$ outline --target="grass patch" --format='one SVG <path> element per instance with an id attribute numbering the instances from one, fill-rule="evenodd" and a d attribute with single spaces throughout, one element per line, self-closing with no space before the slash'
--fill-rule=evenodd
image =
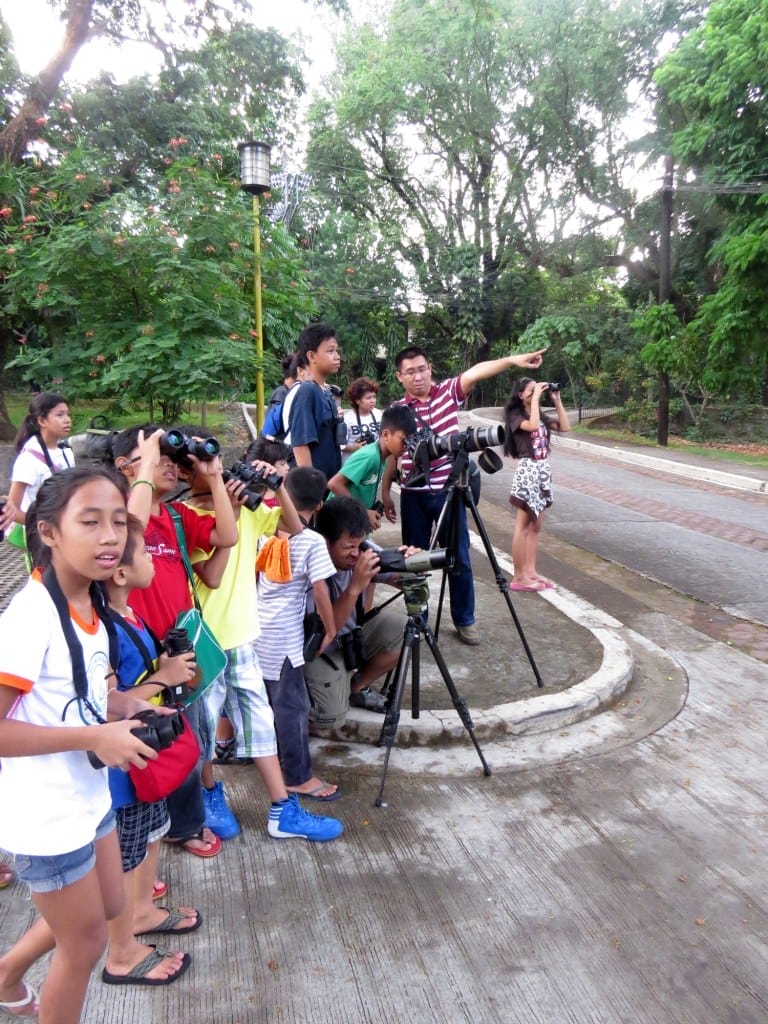
<path id="1" fill-rule="evenodd" d="M 149 422 L 149 408 L 143 405 L 128 413 L 116 410 L 113 403 L 108 400 L 101 401 L 95 400 L 81 401 L 74 399 L 69 402 L 73 422 L 72 433 L 77 434 L 85 431 L 90 425 L 93 418 L 97 416 L 106 416 L 108 428 L 118 430 L 126 427 Z M 231 415 L 231 409 L 237 406 L 215 400 L 204 403 L 189 403 L 180 422 L 185 423 L 202 424 L 215 433 L 223 433 Z M 6 405 L 10 419 L 18 427 L 27 413 L 30 396 L 6 393 Z"/>
<path id="2" fill-rule="evenodd" d="M 754 452 L 755 447 L 768 449 L 768 440 L 763 444 L 745 441 L 743 445 L 735 444 L 720 447 L 717 443 L 709 445 L 690 442 L 670 435 L 668 449 L 682 453 L 709 458 L 727 463 L 739 463 L 768 469 L 768 453 Z M 664 450 L 654 440 L 641 435 L 613 428 L 594 430 L 581 426 L 572 429 L 570 433 L 576 437 L 581 437 L 587 440 L 605 440 L 650 449 Z"/>

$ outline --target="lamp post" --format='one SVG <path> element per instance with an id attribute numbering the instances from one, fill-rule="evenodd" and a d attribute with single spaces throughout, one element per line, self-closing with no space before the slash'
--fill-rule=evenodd
<path id="1" fill-rule="evenodd" d="M 263 342 L 261 276 L 260 219 L 259 196 L 270 190 L 270 159 L 271 147 L 263 142 L 249 141 L 239 144 L 241 175 L 241 188 L 252 196 L 253 212 L 254 283 L 255 338 L 256 364 L 256 424 L 259 429 L 263 426 L 264 418 Z"/>

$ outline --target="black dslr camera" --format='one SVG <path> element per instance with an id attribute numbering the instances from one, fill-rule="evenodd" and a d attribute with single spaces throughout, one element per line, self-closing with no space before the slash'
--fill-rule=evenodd
<path id="1" fill-rule="evenodd" d="M 264 468 L 256 469 L 241 461 L 235 461 L 229 469 L 224 471 L 222 479 L 226 482 L 234 478 L 247 486 L 242 503 L 250 510 L 254 510 L 260 505 L 267 490 L 276 490 L 282 485 L 282 478 L 278 472 L 267 472 Z"/>
<path id="2" fill-rule="evenodd" d="M 220 454 L 220 444 L 214 437 L 198 440 L 188 436 L 179 430 L 173 429 L 164 433 L 160 439 L 160 447 L 161 453 L 167 456 L 176 464 L 184 464 L 187 456 L 191 455 L 202 461 L 210 461 Z"/>
<path id="3" fill-rule="evenodd" d="M 168 715 L 160 715 L 155 711 L 147 709 L 139 712 L 131 717 L 131 721 L 138 720 L 144 723 L 140 728 L 133 730 L 133 734 L 153 750 L 158 752 L 167 748 L 184 732 L 185 725 L 181 713 L 177 711 Z M 88 751 L 88 758 L 93 768 L 98 769 L 105 768 L 104 764 L 93 751 Z"/>
<path id="4" fill-rule="evenodd" d="M 182 628 L 171 628 L 166 634 L 162 642 L 165 653 L 170 657 L 176 657 L 185 653 L 194 652 L 194 646 L 186 629 Z M 189 694 L 189 686 L 185 683 L 179 683 L 172 685 L 167 683 L 167 688 L 163 693 L 164 697 L 163 702 L 167 705 L 173 705 L 178 702 L 182 702 L 186 700 Z"/>

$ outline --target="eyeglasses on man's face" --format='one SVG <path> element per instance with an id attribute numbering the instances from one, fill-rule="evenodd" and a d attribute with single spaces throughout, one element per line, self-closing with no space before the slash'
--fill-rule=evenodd
<path id="1" fill-rule="evenodd" d="M 423 364 L 423 365 L 403 370 L 398 371 L 400 375 L 409 379 L 418 376 L 426 375 L 430 370 L 429 364 Z"/>

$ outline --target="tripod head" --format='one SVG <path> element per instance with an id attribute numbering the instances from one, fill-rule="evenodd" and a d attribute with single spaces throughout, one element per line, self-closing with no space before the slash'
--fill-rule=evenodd
<path id="1" fill-rule="evenodd" d="M 408 615 L 415 618 L 420 617 L 428 610 L 429 598 L 429 586 L 427 576 L 420 574 L 407 574 L 402 574 L 397 584 L 403 595 Z"/>

